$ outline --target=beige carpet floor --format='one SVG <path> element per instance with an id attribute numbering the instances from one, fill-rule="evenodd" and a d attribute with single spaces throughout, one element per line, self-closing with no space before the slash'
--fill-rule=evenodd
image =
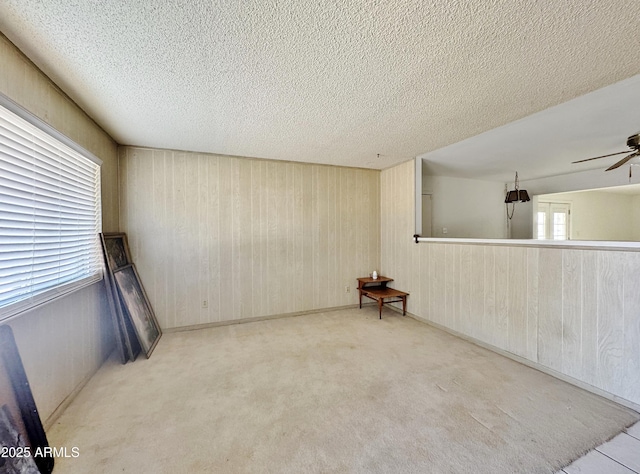
<path id="1" fill-rule="evenodd" d="M 56 459 L 56 473 L 123 472 L 132 473 L 263 472 L 516 473 L 554 472 L 639 419 L 635 412 L 412 319 L 387 310 L 380 322 L 376 308 L 367 307 L 169 334 L 164 335 L 151 358 L 122 366 L 112 358 L 100 369 L 47 434 L 51 445 L 79 448 L 80 457 Z"/>

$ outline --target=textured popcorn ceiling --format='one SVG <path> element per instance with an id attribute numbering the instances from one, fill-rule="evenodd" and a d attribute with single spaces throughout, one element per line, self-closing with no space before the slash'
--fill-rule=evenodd
<path id="1" fill-rule="evenodd" d="M 136 1 L 0 0 L 0 30 L 45 72 L 121 144 L 210 152 L 247 156 L 375 168 L 382 168 L 460 141 L 640 73 L 640 6 L 637 0 L 558 0 L 326 1 Z M 517 156 L 503 164 L 517 166 Z M 620 130 L 624 142 L 627 130 Z"/>

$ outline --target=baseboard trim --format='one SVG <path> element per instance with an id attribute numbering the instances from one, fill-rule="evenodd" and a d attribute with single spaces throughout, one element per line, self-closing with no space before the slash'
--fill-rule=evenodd
<path id="1" fill-rule="evenodd" d="M 207 323 L 195 325 L 183 326 L 172 328 L 163 329 L 163 333 L 172 333 L 197 330 L 215 327 L 225 326 L 277 319 L 301 316 L 326 312 L 357 308 L 358 304 L 349 305 L 325 308 L 296 312 L 270 315 L 233 320 L 229 320 Z M 367 305 L 371 305 L 375 303 L 367 303 Z"/>
<path id="2" fill-rule="evenodd" d="M 631 401 L 606 391 L 542 365 L 477 339 L 456 331 L 434 322 L 409 312 L 406 315 L 418 321 L 429 325 L 457 337 L 508 358 L 529 367 L 590 392 L 602 397 L 610 401 L 640 413 L 640 404 Z M 402 310 L 390 305 L 388 307 L 402 315 Z"/>

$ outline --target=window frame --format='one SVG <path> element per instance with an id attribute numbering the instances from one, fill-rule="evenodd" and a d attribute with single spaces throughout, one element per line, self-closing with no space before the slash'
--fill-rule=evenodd
<path id="1" fill-rule="evenodd" d="M 571 202 L 540 201 L 536 211 L 536 238 L 540 240 L 567 241 L 571 240 Z M 564 215 L 565 220 L 564 224 L 565 230 L 565 239 L 559 239 L 555 238 L 556 227 L 557 225 L 554 219 L 556 214 Z M 543 228 L 545 232 L 545 236 L 540 238 L 540 224 L 543 224 Z M 540 223 L 540 214 L 544 214 L 544 222 Z"/>
<path id="2" fill-rule="evenodd" d="M 98 174 L 96 194 L 97 198 L 96 220 L 98 232 L 102 232 L 101 172 L 102 160 L 27 110 L 0 92 L 0 105 L 29 124 L 98 166 Z M 68 282 L 60 284 L 12 303 L 0 308 L 0 323 L 4 323 L 27 312 L 98 282 L 103 279 L 103 270 L 100 264 L 93 274 Z M 96 250 L 100 254 L 95 257 L 102 259 L 99 234 L 95 235 L 97 245 Z"/>

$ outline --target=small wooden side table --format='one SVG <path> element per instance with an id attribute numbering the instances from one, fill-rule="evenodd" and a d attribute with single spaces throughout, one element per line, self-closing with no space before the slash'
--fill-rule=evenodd
<path id="1" fill-rule="evenodd" d="M 370 277 L 357 278 L 359 295 L 359 307 L 362 308 L 362 295 L 377 302 L 379 310 L 379 318 L 381 319 L 382 308 L 385 303 L 402 302 L 403 306 L 403 317 L 406 313 L 406 297 L 410 294 L 390 288 L 387 288 L 387 283 L 394 280 L 390 278 L 382 276 L 378 276 L 378 278 L 374 279 Z M 391 301 L 385 301 L 386 298 L 399 298 Z"/>
<path id="2" fill-rule="evenodd" d="M 362 303 L 362 298 L 365 288 L 369 289 L 374 288 L 387 288 L 387 283 L 392 281 L 394 279 L 379 275 L 377 279 L 373 279 L 372 277 L 367 277 L 357 278 L 358 283 L 359 299 L 359 305 L 361 309 Z"/>

